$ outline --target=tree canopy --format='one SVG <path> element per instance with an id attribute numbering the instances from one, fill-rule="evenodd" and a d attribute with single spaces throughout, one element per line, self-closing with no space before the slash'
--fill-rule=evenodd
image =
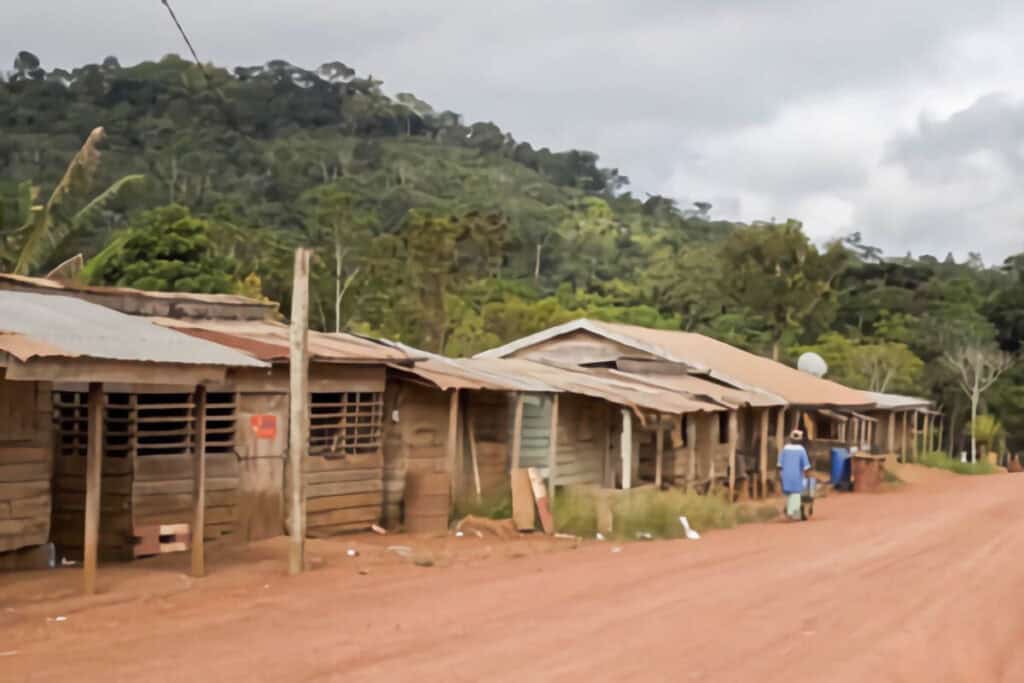
<path id="1" fill-rule="evenodd" d="M 288 307 L 293 247 L 306 244 L 316 250 L 311 282 L 311 323 L 318 329 L 366 332 L 457 355 L 468 354 L 579 316 L 699 332 L 790 363 L 801 350 L 817 350 L 831 363 L 831 376 L 853 386 L 929 396 L 963 428 L 972 407 L 943 356 L 971 338 L 1017 353 L 1024 333 L 1024 254 L 988 268 L 978 258 L 891 257 L 863 240 L 869 226 L 831 244 L 814 244 L 797 220 L 740 224 L 718 219 L 707 201 L 681 208 L 672 198 L 631 194 L 627 177 L 586 150 L 553 151 L 513 137 L 493 122 L 473 122 L 409 93 L 388 96 L 381 81 L 336 60 L 308 70 L 281 60 L 231 69 L 196 65 L 174 55 L 125 67 L 114 57 L 68 70 L 47 67 L 44 59 L 22 50 L 0 80 L 0 268 L 41 274 L 81 252 L 87 262 L 83 275 L 95 282 L 157 289 L 264 294 Z M 1024 446 L 1024 370 L 1018 364 L 1002 374 L 976 407 L 1000 420 L 1012 447 Z M 83 142 L 100 126 L 106 133 L 82 158 Z M 58 197 L 41 223 L 35 219 L 51 197 Z"/>

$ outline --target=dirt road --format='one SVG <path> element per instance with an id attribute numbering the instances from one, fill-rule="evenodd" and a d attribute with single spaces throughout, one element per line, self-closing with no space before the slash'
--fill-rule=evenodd
<path id="1" fill-rule="evenodd" d="M 0 637 L 0 680 L 364 681 L 507 681 L 576 680 L 696 681 L 1024 681 L 1024 528 L 1018 520 L 1024 495 L 1024 476 L 946 477 L 928 475 L 899 492 L 872 496 L 834 496 L 822 502 L 812 523 L 759 525 L 707 535 L 702 541 L 631 543 L 612 553 L 613 544 L 596 542 L 560 552 L 499 551 L 492 547 L 450 567 L 372 564 L 379 546 L 362 546 L 367 564 L 358 566 L 343 554 L 352 541 L 316 546 L 327 564 L 297 579 L 285 578 L 283 545 L 256 547 L 264 559 L 243 565 L 213 562 L 210 577 L 192 584 L 175 569 L 106 571 L 106 593 L 88 601 L 56 595 L 41 603 L 31 593 L 42 579 L 17 579 L 0 590 Z M 57 609 L 67 610 L 65 622 L 47 621 Z"/>

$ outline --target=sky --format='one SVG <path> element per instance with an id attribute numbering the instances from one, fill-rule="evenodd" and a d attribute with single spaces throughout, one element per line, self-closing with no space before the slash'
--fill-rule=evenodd
<path id="1" fill-rule="evenodd" d="M 537 147 L 589 149 L 630 178 L 633 194 L 658 193 L 687 203 L 708 200 L 716 217 L 746 221 L 797 218 L 817 241 L 857 232 L 891 256 L 979 252 L 990 265 L 1024 249 L 1024 40 L 1024 3 L 950 0 L 634 0 L 517 0 L 511 3 L 458 0 L 362 2 L 347 0 L 170 0 L 203 59 L 227 66 L 260 64 L 278 57 L 308 68 L 336 60 L 383 81 L 388 93 L 411 91 L 437 108 L 458 111 L 469 121 L 490 121 Z M 116 55 L 124 65 L 186 51 L 159 0 L 50 0 L 5 7 L 0 39 L 11 60 L 18 49 L 33 51 L 47 68 L 75 66 Z"/>

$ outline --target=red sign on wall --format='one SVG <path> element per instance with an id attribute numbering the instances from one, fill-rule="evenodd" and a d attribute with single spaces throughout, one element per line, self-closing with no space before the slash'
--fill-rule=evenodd
<path id="1" fill-rule="evenodd" d="M 253 415 L 250 419 L 251 427 L 257 439 L 275 439 L 277 431 L 277 417 L 274 415 Z"/>

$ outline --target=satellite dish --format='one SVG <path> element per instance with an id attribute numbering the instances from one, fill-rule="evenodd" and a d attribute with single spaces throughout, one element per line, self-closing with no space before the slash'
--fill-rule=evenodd
<path id="1" fill-rule="evenodd" d="M 798 369 L 819 378 L 824 376 L 828 369 L 827 363 L 819 354 L 811 352 L 806 352 L 799 357 L 797 365 Z"/>

